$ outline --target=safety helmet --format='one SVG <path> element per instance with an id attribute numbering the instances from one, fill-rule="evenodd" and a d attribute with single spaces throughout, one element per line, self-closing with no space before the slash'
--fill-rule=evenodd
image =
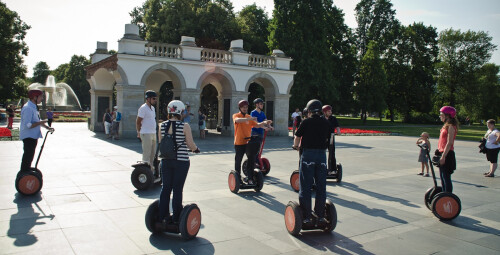
<path id="1" fill-rule="evenodd" d="M 185 110 L 185 106 L 184 103 L 178 100 L 173 100 L 168 104 L 167 108 L 168 114 L 176 114 L 181 115 L 184 110 Z"/>
<path id="2" fill-rule="evenodd" d="M 250 103 L 246 100 L 241 100 L 240 102 L 239 100 L 238 107 L 239 108 L 240 108 L 244 106 L 248 106 L 249 104 Z"/>
<path id="3" fill-rule="evenodd" d="M 331 112 L 332 108 L 330 105 L 325 105 L 322 107 L 322 111 L 325 113 L 330 110 Z"/>
<path id="4" fill-rule="evenodd" d="M 257 98 L 253 101 L 254 105 L 255 105 L 259 103 L 264 103 L 264 100 L 260 98 Z"/>
<path id="5" fill-rule="evenodd" d="M 304 108 L 302 112 L 304 116 L 307 116 L 308 112 L 308 109 L 306 108 Z"/>
<path id="6" fill-rule="evenodd" d="M 322 108 L 322 104 L 319 100 L 315 99 L 313 99 L 309 101 L 306 106 L 307 110 L 313 113 L 316 113 L 321 112 Z"/>
<path id="7" fill-rule="evenodd" d="M 155 91 L 151 90 L 147 90 L 145 94 L 145 98 L 147 99 L 150 98 L 157 97 L 157 93 Z"/>
<path id="8" fill-rule="evenodd" d="M 454 118 L 456 115 L 456 109 L 454 107 L 450 106 L 444 106 L 440 109 L 440 113 L 441 112 L 445 114 L 447 114 L 451 116 L 451 118 Z"/>
<path id="9" fill-rule="evenodd" d="M 28 93 L 28 98 L 31 99 L 37 96 L 39 96 L 43 94 L 43 92 L 41 90 L 37 89 L 31 89 L 33 90 L 29 90 Z"/>

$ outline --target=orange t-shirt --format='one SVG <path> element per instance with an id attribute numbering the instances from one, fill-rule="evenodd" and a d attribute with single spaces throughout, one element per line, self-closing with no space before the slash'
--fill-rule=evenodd
<path id="1" fill-rule="evenodd" d="M 234 137 L 234 144 L 237 145 L 244 145 L 248 143 L 248 139 L 244 139 L 251 136 L 251 129 L 258 124 L 256 121 L 249 121 L 238 123 L 235 122 L 236 118 L 242 118 L 251 117 L 251 116 L 247 114 L 243 115 L 240 111 L 239 113 L 233 114 L 233 121 L 235 130 Z"/>

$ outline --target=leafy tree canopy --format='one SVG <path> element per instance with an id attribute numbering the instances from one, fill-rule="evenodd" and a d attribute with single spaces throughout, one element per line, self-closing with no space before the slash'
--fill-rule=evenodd
<path id="1" fill-rule="evenodd" d="M 33 69 L 33 73 L 32 82 L 35 83 L 45 84 L 48 76 L 51 73 L 49 65 L 45 62 L 43 61 L 41 61 L 37 63 Z"/>

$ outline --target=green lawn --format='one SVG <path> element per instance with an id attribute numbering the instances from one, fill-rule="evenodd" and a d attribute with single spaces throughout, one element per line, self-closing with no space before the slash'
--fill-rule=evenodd
<path id="1" fill-rule="evenodd" d="M 393 133 L 398 133 L 401 135 L 418 137 L 424 131 L 429 133 L 431 138 L 438 138 L 442 125 L 407 124 L 400 121 L 395 121 L 394 123 L 384 119 L 381 123 L 378 118 L 368 118 L 366 125 L 363 125 L 362 121 L 358 118 L 344 117 L 338 117 L 338 121 L 342 127 L 385 131 Z M 479 141 L 483 137 L 487 130 L 486 125 L 474 125 L 468 126 L 462 125 L 464 126 L 459 126 L 459 130 L 456 138 L 460 140 Z"/>

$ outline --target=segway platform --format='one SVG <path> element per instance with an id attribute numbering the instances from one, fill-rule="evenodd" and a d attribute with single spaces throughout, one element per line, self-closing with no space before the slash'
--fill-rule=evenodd
<path id="1" fill-rule="evenodd" d="M 183 207 L 180 216 L 178 223 L 172 222 L 163 223 L 158 220 L 159 212 L 159 200 L 155 200 L 148 208 L 146 212 L 145 219 L 145 223 L 148 230 L 154 234 L 158 234 L 164 232 L 177 234 L 181 234 L 181 237 L 185 240 L 189 240 L 194 238 L 198 233 L 201 226 L 201 212 L 196 204 L 189 204 Z"/>

